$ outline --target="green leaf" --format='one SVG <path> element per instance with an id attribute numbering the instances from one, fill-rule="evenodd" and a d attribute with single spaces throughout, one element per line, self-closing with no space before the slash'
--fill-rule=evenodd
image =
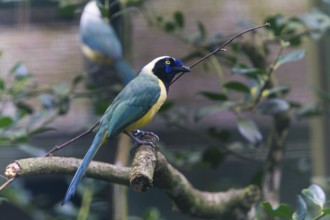
<path id="1" fill-rule="evenodd" d="M 284 64 L 300 60 L 305 57 L 305 51 L 303 50 L 298 50 L 300 51 L 295 51 L 290 53 L 286 55 L 280 56 L 278 60 L 274 66 L 275 70 L 276 69 Z"/>
<path id="2" fill-rule="evenodd" d="M 305 218 L 307 214 L 307 206 L 303 198 L 299 195 L 297 197 L 296 205 L 296 209 L 292 216 L 292 219 L 295 220 L 305 220 Z"/>
<path id="3" fill-rule="evenodd" d="M 175 11 L 173 14 L 173 16 L 174 20 L 178 27 L 182 29 L 184 26 L 184 24 L 185 22 L 183 13 L 180 11 Z"/>
<path id="4" fill-rule="evenodd" d="M 68 20 L 73 20 L 75 18 L 77 11 L 77 6 L 75 5 L 66 5 L 68 6 L 60 7 L 58 8 L 57 13 L 60 18 Z"/>
<path id="5" fill-rule="evenodd" d="M 294 211 L 292 209 L 289 205 L 285 204 L 280 204 L 280 206 L 275 209 L 274 210 L 269 202 L 264 202 L 263 201 L 262 206 L 266 211 L 267 213 L 273 217 L 277 217 L 287 219 L 291 219 Z"/>
<path id="6" fill-rule="evenodd" d="M 23 114 L 32 114 L 34 111 L 33 107 L 30 105 L 24 102 L 20 101 L 16 103 L 16 107 L 21 111 L 21 114 L 23 111 Z"/>
<path id="7" fill-rule="evenodd" d="M 318 39 L 323 35 L 323 33 L 330 28 L 330 17 L 326 14 L 322 12 L 319 10 L 314 10 L 312 11 L 307 13 L 302 16 L 302 18 L 305 23 L 309 28 L 310 29 L 314 31 L 310 31 L 311 37 L 317 40 Z"/>
<path id="8" fill-rule="evenodd" d="M 210 127 L 207 131 L 209 136 L 210 136 L 212 137 L 220 140 L 224 142 L 230 141 L 229 140 L 231 136 L 231 133 L 229 131 L 225 130 L 220 130 L 214 127 Z"/>
<path id="9" fill-rule="evenodd" d="M 275 115 L 286 111 L 289 110 L 290 106 L 287 101 L 277 98 L 271 98 L 273 99 L 268 99 L 264 101 L 260 104 L 258 105 L 257 109 L 259 113 L 267 115 Z"/>
<path id="10" fill-rule="evenodd" d="M 14 121 L 11 117 L 7 116 L 2 116 L 4 117 L 0 117 L 0 128 L 6 128 L 12 125 Z"/>
<path id="11" fill-rule="evenodd" d="M 103 4 L 97 4 L 98 7 L 101 13 L 102 17 L 102 18 L 106 18 L 107 20 L 108 16 L 108 8 Z"/>
<path id="12" fill-rule="evenodd" d="M 143 219 L 148 220 L 152 220 L 161 219 L 161 215 L 159 209 L 154 207 L 150 207 L 144 211 L 143 215 Z"/>
<path id="13" fill-rule="evenodd" d="M 326 196 L 322 188 L 315 184 L 312 184 L 309 188 L 305 189 L 302 190 L 302 192 L 304 199 L 308 201 L 309 205 L 311 202 L 312 204 L 317 206 L 321 208 L 323 208 L 324 205 L 326 201 Z"/>
<path id="14" fill-rule="evenodd" d="M 210 164 L 212 168 L 215 168 L 225 160 L 228 155 L 228 153 L 223 152 L 217 147 L 210 147 L 204 151 L 202 156 L 202 160 L 205 162 Z"/>
<path id="15" fill-rule="evenodd" d="M 164 27 L 164 31 L 170 33 L 174 31 L 175 31 L 176 27 L 174 23 L 169 21 L 167 21 L 166 23 L 165 21 Z"/>
<path id="16" fill-rule="evenodd" d="M 225 94 L 221 93 L 217 93 L 213 92 L 202 91 L 201 93 L 200 91 L 200 94 L 207 98 L 211 100 L 218 101 L 227 101 L 228 99 L 228 98 Z"/>
<path id="17" fill-rule="evenodd" d="M 264 90 L 263 95 L 269 97 L 273 97 L 279 94 L 283 95 L 284 94 L 288 93 L 290 90 L 290 88 L 286 86 L 282 85 L 278 86 L 272 88 L 268 90 Z"/>
<path id="18" fill-rule="evenodd" d="M 56 107 L 57 103 L 56 98 L 53 94 L 43 93 L 45 94 L 42 94 L 38 97 L 40 101 L 42 104 L 43 108 L 48 109 L 46 110 L 50 110 Z"/>
<path id="19" fill-rule="evenodd" d="M 199 37 L 201 40 L 205 40 L 207 36 L 206 28 L 205 28 L 204 24 L 200 21 L 198 21 L 197 24 L 198 31 L 199 33 Z"/>
<path id="20" fill-rule="evenodd" d="M 261 142 L 263 138 L 255 122 L 250 119 L 241 117 L 237 117 L 237 121 L 238 129 L 241 135 L 247 140 L 251 143 L 257 145 Z"/>
<path id="21" fill-rule="evenodd" d="M 5 88 L 5 82 L 1 77 L 0 79 L 0 90 L 4 90 Z"/>
<path id="22" fill-rule="evenodd" d="M 325 215 L 330 215 L 330 208 L 325 208 L 327 209 L 322 209 L 322 213 L 327 214 Z"/>
<path id="23" fill-rule="evenodd" d="M 277 15 L 273 15 L 267 18 L 266 19 L 264 23 L 269 23 L 270 25 L 266 27 L 269 30 L 273 32 L 275 36 L 277 36 L 281 35 L 282 32 L 285 27 L 285 18 L 280 14 L 275 14 Z"/>
<path id="24" fill-rule="evenodd" d="M 77 76 L 73 79 L 72 84 L 73 86 L 77 86 L 79 83 L 83 81 L 84 77 L 83 75 L 79 75 Z"/>
<path id="25" fill-rule="evenodd" d="M 224 84 L 223 83 L 223 87 L 227 89 L 232 90 L 239 92 L 246 93 L 250 93 L 250 91 L 249 87 L 248 87 L 244 84 L 240 82 L 236 81 L 230 81 L 228 82 Z"/>
<path id="26" fill-rule="evenodd" d="M 233 67 L 231 70 L 232 73 L 235 74 L 239 74 L 244 75 L 246 74 L 257 73 L 261 72 L 261 70 L 257 68 L 253 68 L 237 67 Z"/>
<path id="27" fill-rule="evenodd" d="M 322 115 L 322 111 L 320 105 L 317 103 L 313 103 L 305 105 L 304 105 L 300 107 L 296 113 L 296 117 L 299 119 L 305 118 L 309 118 L 313 117 L 320 116 Z"/>
<path id="28" fill-rule="evenodd" d="M 19 80 L 24 79 L 30 76 L 27 66 L 23 63 L 18 62 L 20 63 L 15 64 L 13 68 L 9 71 L 14 74 L 16 79 Z"/>
<path id="29" fill-rule="evenodd" d="M 226 110 L 230 108 L 235 104 L 231 102 L 224 102 L 224 103 L 216 105 L 212 105 L 201 108 L 200 109 L 196 111 L 194 118 L 195 121 L 198 121 L 204 117 L 210 114 L 211 114 Z"/>

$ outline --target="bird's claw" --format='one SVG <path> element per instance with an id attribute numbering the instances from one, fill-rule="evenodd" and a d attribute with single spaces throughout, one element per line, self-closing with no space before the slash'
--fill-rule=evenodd
<path id="1" fill-rule="evenodd" d="M 154 143 L 159 141 L 159 137 L 155 134 L 152 132 L 144 131 L 140 130 L 136 130 L 132 132 L 130 136 L 133 140 L 135 142 L 135 146 L 130 151 L 132 155 L 133 155 L 139 146 L 143 145 L 147 145 L 153 148 L 157 151 L 159 150 L 158 146 Z M 146 136 L 149 136 L 149 140 L 150 139 L 154 141 L 146 140 L 142 140 L 146 138 Z"/>
<path id="2" fill-rule="evenodd" d="M 155 133 L 147 131 L 140 130 L 136 130 L 134 131 L 133 132 L 133 136 L 137 138 L 141 138 L 141 136 L 150 136 L 154 138 L 156 142 L 159 142 L 160 139 L 159 138 Z M 149 145 L 151 144 L 146 144 Z"/>

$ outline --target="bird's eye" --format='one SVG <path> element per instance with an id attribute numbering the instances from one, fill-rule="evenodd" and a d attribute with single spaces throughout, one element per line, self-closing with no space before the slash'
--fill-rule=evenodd
<path id="1" fill-rule="evenodd" d="M 166 59 L 165 64 L 170 65 L 171 63 L 168 59 L 167 61 Z"/>

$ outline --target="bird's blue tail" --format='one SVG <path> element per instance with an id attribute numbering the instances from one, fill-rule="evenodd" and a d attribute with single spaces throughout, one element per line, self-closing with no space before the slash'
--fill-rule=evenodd
<path id="1" fill-rule="evenodd" d="M 122 81 L 125 85 L 129 83 L 136 75 L 133 70 L 129 63 L 124 59 L 119 59 L 115 61 L 114 60 L 114 65 L 118 74 Z"/>
<path id="2" fill-rule="evenodd" d="M 78 184 L 84 175 L 89 164 L 99 148 L 107 139 L 107 129 L 104 127 L 100 127 L 100 128 L 95 136 L 91 146 L 83 159 L 82 163 L 81 164 L 75 174 L 66 193 L 65 197 L 62 203 L 62 205 L 66 204 L 73 196 L 74 195 L 77 188 Z"/>

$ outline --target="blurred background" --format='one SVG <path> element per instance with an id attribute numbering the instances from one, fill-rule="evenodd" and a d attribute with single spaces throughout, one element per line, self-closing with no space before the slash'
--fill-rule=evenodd
<path id="1" fill-rule="evenodd" d="M 155 132 L 160 138 L 161 150 L 172 164 L 179 169 L 196 188 L 209 191 L 218 191 L 244 187 L 251 183 L 263 186 L 268 184 L 262 179 L 274 170 L 280 171 L 281 178 L 273 180 L 281 185 L 273 190 L 279 195 L 272 204 L 287 203 L 294 207 L 297 195 L 312 182 L 320 184 L 327 193 L 328 186 L 329 164 L 327 158 L 330 138 L 328 134 L 330 122 L 327 116 L 329 100 L 330 67 L 327 62 L 329 56 L 328 37 L 330 5 L 327 1 L 290 0 L 248 1 L 229 0 L 133 1 L 127 0 L 117 11 L 107 14 L 115 28 L 123 46 L 124 55 L 136 73 L 153 58 L 164 55 L 170 55 L 184 60 L 185 64 L 189 65 L 218 46 L 231 36 L 253 26 L 270 22 L 272 27 L 247 34 L 234 41 L 227 49 L 199 65 L 174 83 L 170 90 L 168 105 L 146 129 Z M 71 0 L 0 0 L 0 88 L 1 92 L 0 145 L 0 166 L 3 171 L 10 162 L 18 159 L 42 155 L 56 145 L 61 144 L 88 129 L 94 124 L 122 86 L 111 65 L 97 65 L 96 70 L 83 55 L 80 47 L 79 20 L 86 1 Z M 93 186 L 95 194 L 88 219 L 126 219 L 113 216 L 113 188 L 100 181 L 85 180 L 72 204 L 67 207 L 59 206 L 71 177 L 54 175 L 17 179 L 0 193 L 0 216 L 4 219 L 85 219 L 76 217 L 84 191 Z M 128 219 L 193 219 L 178 213 L 165 193 L 155 188 L 145 193 L 136 193 L 128 189 Z M 89 135 L 63 150 L 54 155 L 82 158 L 90 145 L 93 135 Z M 113 163 L 118 152 L 116 139 L 102 148 L 94 160 Z M 279 162 L 273 165 L 274 151 L 280 154 Z M 110 74 L 110 80 L 104 80 L 103 75 Z"/>

